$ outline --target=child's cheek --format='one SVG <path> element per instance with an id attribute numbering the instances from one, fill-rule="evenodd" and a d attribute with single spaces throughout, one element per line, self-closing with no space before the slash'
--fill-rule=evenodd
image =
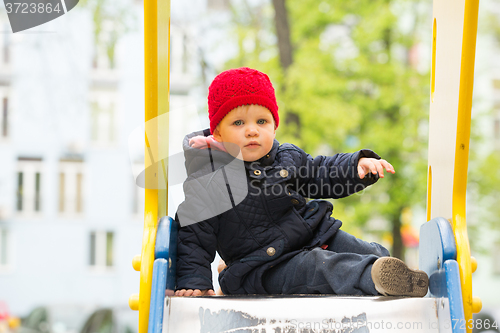
<path id="1" fill-rule="evenodd" d="M 234 157 L 241 159 L 242 159 L 241 152 L 241 150 L 238 145 L 230 142 L 224 142 L 224 146 L 228 153 Z"/>

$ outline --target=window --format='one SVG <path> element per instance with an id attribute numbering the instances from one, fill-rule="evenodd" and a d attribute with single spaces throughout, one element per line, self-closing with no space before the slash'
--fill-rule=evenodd
<path id="1" fill-rule="evenodd" d="M 89 264 L 91 267 L 104 269 L 112 267 L 114 262 L 113 253 L 113 249 L 114 233 L 107 231 L 94 231 L 90 233 L 90 249 Z"/>
<path id="2" fill-rule="evenodd" d="M 140 216 L 144 213 L 145 199 L 145 189 L 139 186 L 134 183 L 133 186 L 133 196 L 134 194 L 133 203 L 133 214 L 135 215 Z"/>
<path id="3" fill-rule="evenodd" d="M 101 145 L 108 145 L 113 143 L 115 139 L 115 98 L 113 92 L 106 92 L 108 93 L 97 94 L 92 98 L 91 107 L 91 139 L 94 144 Z"/>
<path id="4" fill-rule="evenodd" d="M 4 64 L 8 64 L 10 61 L 10 34 L 6 33 L 2 34 L 1 33 L 2 41 L 2 60 Z M 4 31 L 9 31 L 11 27 L 7 24 L 3 24 Z"/>
<path id="5" fill-rule="evenodd" d="M 8 135 L 8 98 L 6 97 L 4 97 L 2 101 L 3 101 L 2 106 L 2 135 L 3 137 L 7 137 Z"/>
<path id="6" fill-rule="evenodd" d="M 92 67 L 97 70 L 106 70 L 113 69 L 115 66 L 115 62 L 114 55 L 109 54 L 106 49 L 108 45 L 97 44 L 96 46 L 95 44 L 94 54 L 92 60 Z"/>
<path id="7" fill-rule="evenodd" d="M 0 87 L 0 140 L 8 138 L 9 134 L 9 122 L 10 118 L 9 111 L 10 103 L 9 98 L 9 94 L 8 90 L 4 87 Z"/>
<path id="8" fill-rule="evenodd" d="M 84 185 L 83 162 L 82 160 L 60 160 L 59 185 L 59 212 L 65 214 L 80 214 L 83 212 L 84 198 Z"/>
<path id="9" fill-rule="evenodd" d="M 0 226 L 0 269 L 3 268 L 7 267 L 9 263 L 9 236 L 8 231 L 4 227 Z"/>
<path id="10" fill-rule="evenodd" d="M 190 53 L 192 45 L 190 43 L 190 36 L 186 30 L 178 26 L 174 25 L 171 28 L 170 49 L 170 53 L 171 75 L 180 76 L 189 75 L 190 70 L 189 66 L 191 60 Z M 179 89 L 184 90 L 184 88 L 176 87 Z M 189 80 L 189 78 L 185 78 L 182 80 Z"/>
<path id="11" fill-rule="evenodd" d="M 16 198 L 16 210 L 25 214 L 41 212 L 41 203 L 42 172 L 41 169 L 42 164 L 40 158 L 30 158 L 20 157 L 18 160 L 18 171 L 16 177 L 16 185 L 17 189 Z"/>
<path id="12" fill-rule="evenodd" d="M 188 54 L 188 38 L 187 34 L 183 34 L 183 41 L 182 60 L 182 73 L 184 73 L 184 74 L 188 72 L 189 61 Z"/>
<path id="13" fill-rule="evenodd" d="M 135 175 L 139 175 L 144 168 L 144 163 L 134 163 L 133 166 L 134 170 L 133 171 L 132 192 L 133 195 L 132 210 L 133 215 L 136 216 L 141 217 L 141 221 L 144 213 L 145 201 L 145 189 L 137 184 L 136 183 Z"/>

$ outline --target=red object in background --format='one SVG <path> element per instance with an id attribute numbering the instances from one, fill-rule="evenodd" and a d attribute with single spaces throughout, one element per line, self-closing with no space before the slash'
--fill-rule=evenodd
<path id="1" fill-rule="evenodd" d="M 4 301 L 0 301 L 0 320 L 5 320 L 9 319 L 10 315 L 9 314 L 8 308 L 5 302 Z"/>
<path id="2" fill-rule="evenodd" d="M 408 225 L 404 225 L 401 229 L 401 233 L 403 244 L 406 247 L 410 248 L 414 248 L 418 247 L 419 243 L 419 236 L 416 230 L 412 226 Z"/>

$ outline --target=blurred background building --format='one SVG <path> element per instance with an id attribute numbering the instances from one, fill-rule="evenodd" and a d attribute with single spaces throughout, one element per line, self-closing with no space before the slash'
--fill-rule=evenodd
<path id="1" fill-rule="evenodd" d="M 135 184 L 131 168 L 141 168 L 144 160 L 143 154 L 129 156 L 129 135 L 144 122 L 144 107 L 143 5 L 141 1 L 122 2 L 118 9 L 108 9 L 108 15 L 96 20 L 96 7 L 103 4 L 97 1 L 85 3 L 67 15 L 26 32 L 12 35 L 5 11 L 1 12 L 0 98 L 1 102 L 0 134 L 0 300 L 6 301 L 12 313 L 23 316 L 36 306 L 49 305 L 126 306 L 131 293 L 138 292 L 140 275 L 131 268 L 132 257 L 141 252 L 143 222 L 144 190 Z M 197 76 L 188 28 L 179 29 L 174 22 L 172 29 L 171 109 L 184 111 L 173 114 L 175 132 L 184 133 L 185 129 L 175 115 L 189 118 L 195 104 L 190 94 Z"/>
<path id="2" fill-rule="evenodd" d="M 6 14 L 2 11 L 3 32 L 2 65 L 2 135 L 0 146 L 1 173 L 0 178 L 0 250 L 0 299 L 5 300 L 13 313 L 25 316 L 34 306 L 70 304 L 104 306 L 125 304 L 130 293 L 138 284 L 138 275 L 130 273 L 130 257 L 140 252 L 142 227 L 140 192 L 134 185 L 128 154 L 127 138 L 129 133 L 142 119 L 143 102 L 142 47 L 142 38 L 140 29 L 123 36 L 113 56 L 108 56 L 105 42 L 96 43 L 91 10 L 78 8 L 69 14 L 24 33 L 10 34 Z M 99 39 L 111 38 L 112 22 L 103 21 Z M 132 10 L 140 10 L 142 4 L 134 2 Z"/>

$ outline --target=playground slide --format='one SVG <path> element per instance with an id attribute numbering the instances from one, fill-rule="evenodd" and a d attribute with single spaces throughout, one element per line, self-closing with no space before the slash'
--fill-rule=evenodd
<path id="1" fill-rule="evenodd" d="M 421 229 L 420 266 L 432 277 L 428 297 L 420 299 L 381 297 L 286 296 L 206 297 L 164 297 L 166 288 L 170 295 L 175 287 L 175 223 L 166 216 L 167 184 L 159 184 L 158 189 L 146 190 L 145 224 L 142 255 L 134 259 L 134 268 L 141 271 L 140 295 L 132 295 L 129 302 L 132 309 L 139 310 L 139 332 L 234 332 L 242 330 L 256 332 L 383 332 L 390 330 L 414 332 L 470 332 L 467 322 L 481 307 L 480 300 L 472 297 L 471 275 L 474 262 L 471 258 L 465 220 L 465 205 L 475 49 L 477 26 L 478 0 L 434 0 L 433 36 L 430 107 L 428 197 L 427 201 L 428 221 Z M 168 90 L 169 56 L 167 39 L 158 37 L 168 35 L 170 16 L 170 3 L 145 0 L 146 94 L 146 121 L 168 113 L 168 98 L 158 92 Z M 168 138 L 159 139 L 159 133 L 168 132 L 168 122 L 161 121 L 153 131 L 153 135 L 146 135 L 146 164 L 155 162 L 154 157 L 163 156 L 168 148 Z M 168 161 L 164 160 L 148 173 L 153 182 L 166 183 L 159 175 Z M 163 249 L 155 249 L 155 245 L 162 245 Z M 160 216 L 163 224 L 157 226 Z"/>

